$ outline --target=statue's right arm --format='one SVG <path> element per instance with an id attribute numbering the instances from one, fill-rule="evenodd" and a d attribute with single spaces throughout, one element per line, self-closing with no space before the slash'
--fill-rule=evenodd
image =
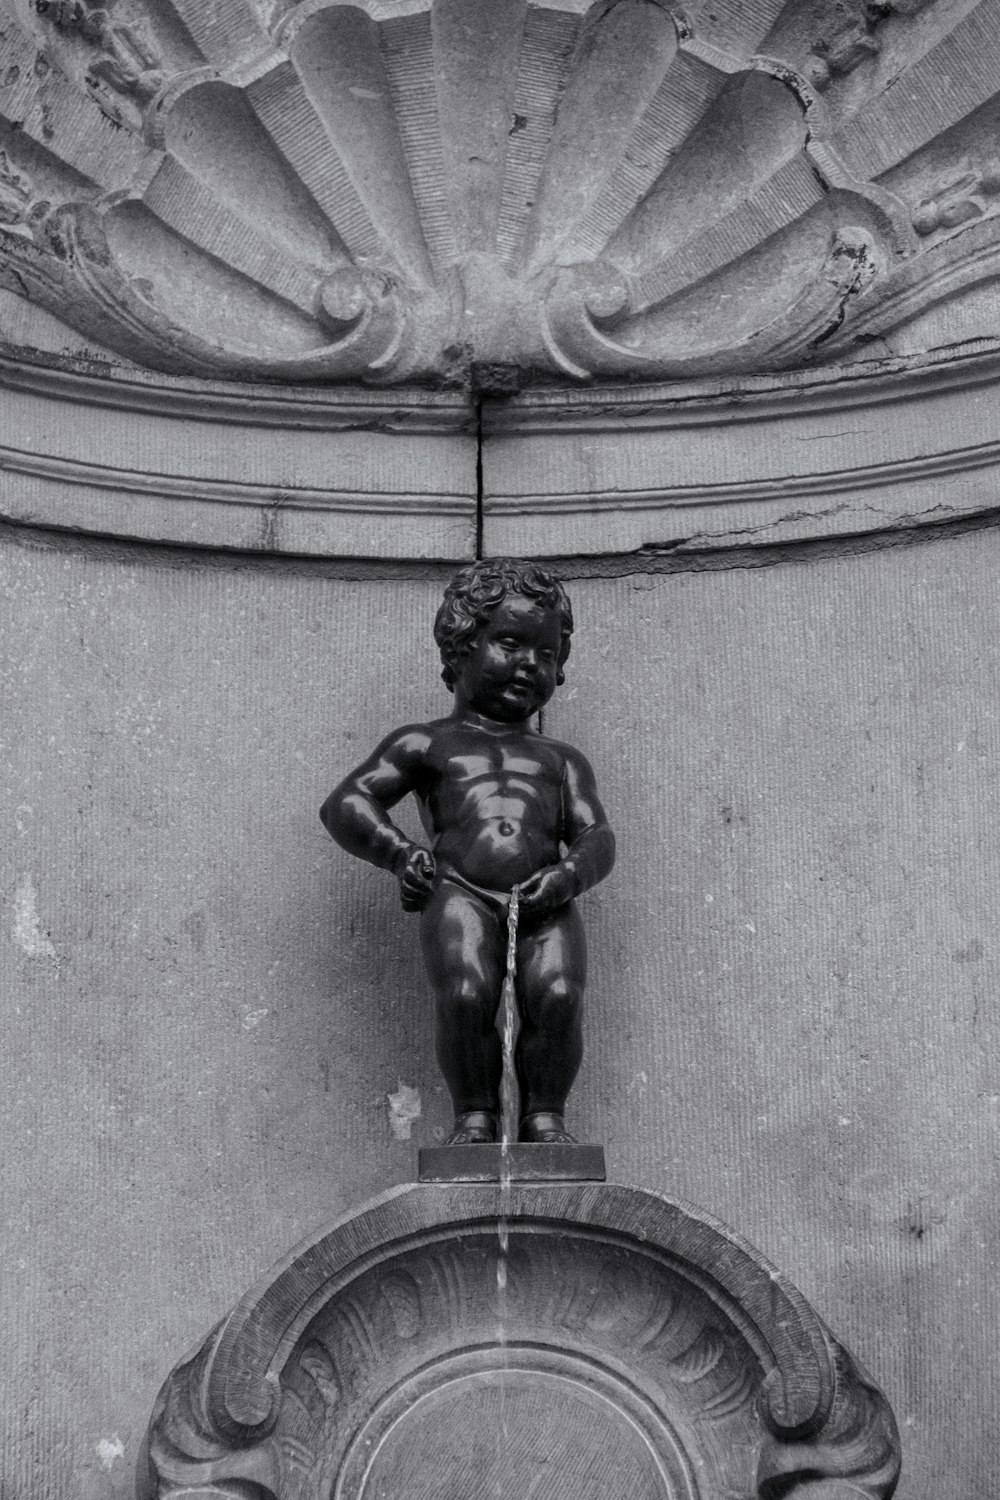
<path id="1" fill-rule="evenodd" d="M 320 811 L 321 820 L 335 841 L 350 853 L 399 875 L 417 846 L 389 819 L 388 810 L 421 784 L 430 737 L 430 731 L 424 726 L 408 726 L 387 736 L 370 757 L 346 776 L 326 800 Z"/>

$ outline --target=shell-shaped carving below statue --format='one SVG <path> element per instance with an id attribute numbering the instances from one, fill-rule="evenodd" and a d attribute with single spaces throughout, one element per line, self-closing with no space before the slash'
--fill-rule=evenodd
<path id="1" fill-rule="evenodd" d="M 140 0 L 0 0 L 0 281 L 95 341 L 144 365 L 172 372 L 270 378 L 467 381 L 500 390 L 523 377 L 666 377 L 773 369 L 828 355 L 996 272 L 1000 253 L 1000 0 L 697 0 L 683 11 L 656 0 Z"/>

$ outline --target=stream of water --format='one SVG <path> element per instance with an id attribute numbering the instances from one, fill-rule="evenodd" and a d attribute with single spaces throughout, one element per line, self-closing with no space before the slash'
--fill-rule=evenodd
<path id="1" fill-rule="evenodd" d="M 517 956 L 516 948 L 519 911 L 519 888 L 515 885 L 511 891 L 507 917 L 507 938 L 506 969 L 501 996 L 503 1069 L 501 1087 L 501 1161 L 509 1164 L 509 1148 L 517 1133 L 518 1097 L 513 1057 L 516 1011 L 515 984 Z"/>
<path id="2" fill-rule="evenodd" d="M 514 1063 L 515 1028 L 517 1019 L 515 986 L 519 905 L 519 888 L 515 885 L 511 891 L 507 917 L 507 939 L 506 968 L 501 997 L 502 1023 L 501 1138 L 499 1187 L 497 1282 L 498 1320 L 498 1339 L 506 1365 L 506 1333 L 509 1244 L 509 1219 L 511 1200 L 511 1171 L 510 1148 L 517 1136 L 519 1100 Z M 501 1386 L 501 1433 L 505 1452 L 509 1439 L 504 1391 Z"/>
<path id="3" fill-rule="evenodd" d="M 502 1296 L 506 1289 L 509 1242 L 508 1218 L 511 1186 L 510 1146 L 516 1140 L 519 1102 L 514 1063 L 514 1049 L 516 1014 L 515 986 L 519 905 L 519 888 L 515 885 L 511 891 L 507 919 L 507 940 L 506 969 L 501 997 L 502 1023 L 501 1137 L 500 1170 L 499 1254 L 497 1266 L 498 1290 Z"/>

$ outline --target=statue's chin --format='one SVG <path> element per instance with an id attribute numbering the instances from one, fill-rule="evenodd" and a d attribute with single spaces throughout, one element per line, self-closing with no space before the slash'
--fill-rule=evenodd
<path id="1" fill-rule="evenodd" d="M 489 716 L 506 723 L 518 723 L 527 722 L 537 711 L 538 706 L 532 698 L 516 704 L 504 703 L 493 705 L 485 711 Z"/>
<path id="2" fill-rule="evenodd" d="M 505 692 L 500 694 L 473 698 L 468 700 L 468 705 L 473 711 L 496 721 L 507 723 L 526 722 L 538 709 L 540 705 L 536 694 L 509 694 Z"/>

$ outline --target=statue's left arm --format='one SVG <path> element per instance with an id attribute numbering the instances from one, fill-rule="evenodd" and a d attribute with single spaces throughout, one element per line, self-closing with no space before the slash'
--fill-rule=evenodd
<path id="1" fill-rule="evenodd" d="M 604 879 L 613 867 L 615 856 L 615 838 L 598 795 L 593 771 L 585 757 L 575 750 L 567 755 L 563 786 L 564 841 L 568 850 L 561 863 L 570 875 L 574 886 L 573 895 L 579 895 Z"/>
<path id="2" fill-rule="evenodd" d="M 615 860 L 615 838 L 597 793 L 595 779 L 590 765 L 582 754 L 567 747 L 562 789 L 562 841 L 566 846 L 566 853 L 560 861 L 535 873 L 520 888 L 520 899 L 525 910 L 542 912 L 555 909 L 595 885 L 610 872 Z"/>

